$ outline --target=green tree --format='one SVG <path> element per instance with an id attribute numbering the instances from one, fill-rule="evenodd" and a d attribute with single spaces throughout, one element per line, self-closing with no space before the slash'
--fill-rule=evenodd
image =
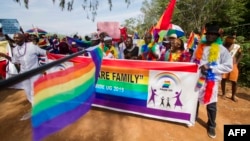
<path id="1" fill-rule="evenodd" d="M 226 27 L 230 25 L 236 25 L 240 22 L 244 21 L 243 15 L 248 11 L 245 6 L 248 0 L 177 0 L 176 5 L 172 19 L 172 23 L 179 25 L 188 33 L 192 31 L 192 30 L 196 30 L 201 31 L 202 27 L 208 22 L 212 21 L 216 21 L 220 22 L 222 27 Z M 151 1 L 145 0 L 142 6 L 141 11 L 144 15 L 144 24 L 146 24 L 148 30 L 152 25 L 156 24 L 162 14 L 166 8 L 170 0 L 155 0 Z"/>
<path id="2" fill-rule="evenodd" d="M 130 34 L 134 34 L 132 33 L 137 32 L 141 38 L 142 36 L 143 35 L 146 28 L 147 28 L 144 23 L 143 19 L 144 19 L 142 15 L 138 15 L 137 17 L 133 18 L 126 19 L 123 23 L 123 27 L 124 26 L 128 29 L 128 33 Z"/>
<path id="3" fill-rule="evenodd" d="M 143 14 L 144 15 L 138 15 L 137 17 L 133 18 L 126 19 L 124 22 L 124 26 L 132 30 L 136 30 L 138 33 L 141 38 L 145 33 L 147 31 L 149 31 L 152 26 L 156 24 L 160 17 L 162 13 L 165 9 L 166 7 L 166 3 L 170 2 L 168 1 L 170 0 L 157 0 L 151 1 L 145 0 L 142 5 L 141 9 L 140 9 Z"/>

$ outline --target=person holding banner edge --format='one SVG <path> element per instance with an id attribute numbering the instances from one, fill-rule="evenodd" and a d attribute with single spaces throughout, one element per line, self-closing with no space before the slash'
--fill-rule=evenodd
<path id="1" fill-rule="evenodd" d="M 31 42 L 26 43 L 25 40 L 24 34 L 20 33 L 16 33 L 13 38 L 16 44 L 16 46 L 17 47 L 13 48 L 13 57 L 11 57 L 5 54 L 0 52 L 0 56 L 4 57 L 12 62 L 12 63 L 17 64 L 19 71 L 18 73 L 22 73 L 31 70 L 40 66 L 39 64 L 38 55 L 42 55 L 47 57 L 47 53 L 49 52 L 43 49 L 42 49 L 36 45 L 35 45 Z M 28 100 L 32 105 L 33 101 L 33 83 L 38 79 L 40 75 L 36 75 L 23 81 L 18 85 L 18 88 L 24 89 Z M 25 120 L 30 118 L 32 113 L 28 112 L 21 118 L 21 120 Z"/>
<path id="2" fill-rule="evenodd" d="M 206 106 L 208 120 L 207 123 L 207 132 L 209 137 L 213 138 L 217 137 L 216 136 L 215 128 L 216 126 L 217 103 L 219 82 L 222 78 L 222 74 L 227 73 L 231 71 L 233 67 L 233 61 L 231 56 L 227 49 L 222 45 L 222 40 L 220 36 L 222 33 L 220 28 L 216 22 L 206 23 L 206 38 L 200 42 L 193 55 L 191 61 L 196 63 L 199 67 L 199 79 L 196 88 L 199 92 L 197 110 L 196 117 L 198 117 L 199 103 L 207 105 Z"/>

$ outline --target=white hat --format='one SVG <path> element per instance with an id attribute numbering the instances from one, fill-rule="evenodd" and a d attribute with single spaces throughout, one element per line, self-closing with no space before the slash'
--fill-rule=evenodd
<path id="1" fill-rule="evenodd" d="M 112 37 L 106 36 L 105 38 L 104 36 L 104 41 L 112 40 Z"/>
<path id="2" fill-rule="evenodd" d="M 177 34 L 173 33 L 173 34 L 168 35 L 168 37 L 177 38 Z"/>
<path id="3" fill-rule="evenodd" d="M 92 33 L 91 36 L 91 40 L 99 40 L 99 37 L 97 33 Z"/>

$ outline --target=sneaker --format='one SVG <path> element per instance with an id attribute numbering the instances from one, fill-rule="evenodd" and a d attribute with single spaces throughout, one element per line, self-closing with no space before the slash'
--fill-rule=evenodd
<path id="1" fill-rule="evenodd" d="M 23 121 L 23 120 L 27 120 L 31 118 L 31 112 L 29 112 L 24 115 L 23 116 L 20 120 Z"/>
<path id="2" fill-rule="evenodd" d="M 216 137 L 215 128 L 209 128 L 208 126 L 207 132 L 209 137 L 211 138 L 215 138 Z"/>

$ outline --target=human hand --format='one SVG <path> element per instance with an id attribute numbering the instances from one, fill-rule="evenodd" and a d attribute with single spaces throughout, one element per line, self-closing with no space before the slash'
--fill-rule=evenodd
<path id="1" fill-rule="evenodd" d="M 142 60 L 142 55 L 140 55 L 136 58 L 139 60 Z"/>
<path id="2" fill-rule="evenodd" d="M 0 52 L 0 56 L 3 57 L 7 56 L 6 55 L 5 53 Z"/>
<path id="3" fill-rule="evenodd" d="M 148 53 L 153 53 L 153 49 L 151 48 L 149 48 L 148 51 Z"/>
<path id="4" fill-rule="evenodd" d="M 201 72 L 203 75 L 207 75 L 207 71 L 209 68 L 209 66 L 205 64 L 200 67 L 201 71 Z"/>
<path id="5" fill-rule="evenodd" d="M 131 53 L 127 53 L 127 57 L 131 58 L 130 57 L 132 56 Z"/>
<path id="6" fill-rule="evenodd" d="M 0 57 L 3 57 L 9 60 L 11 60 L 11 56 L 10 58 L 7 54 L 0 52 Z"/>

